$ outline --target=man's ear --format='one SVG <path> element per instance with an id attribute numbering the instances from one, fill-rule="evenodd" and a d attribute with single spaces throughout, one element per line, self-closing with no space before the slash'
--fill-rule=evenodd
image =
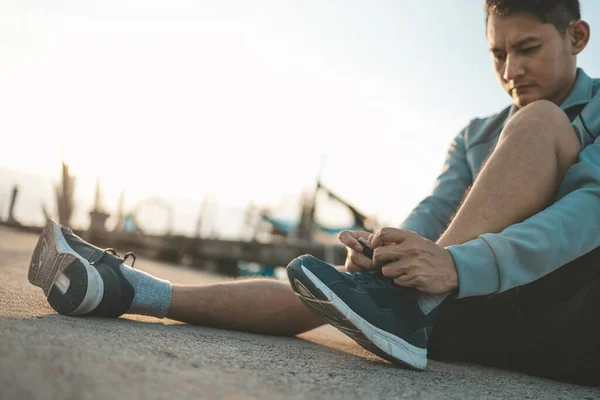
<path id="1" fill-rule="evenodd" d="M 570 25 L 568 29 L 569 40 L 571 41 L 572 51 L 572 55 L 577 55 L 583 51 L 587 45 L 590 39 L 591 31 L 590 27 L 588 23 L 582 20 L 577 20 Z"/>

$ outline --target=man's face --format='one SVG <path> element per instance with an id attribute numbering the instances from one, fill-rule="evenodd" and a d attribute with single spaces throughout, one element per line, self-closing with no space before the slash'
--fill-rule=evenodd
<path id="1" fill-rule="evenodd" d="M 513 99 L 516 106 L 520 108 L 534 101 L 543 99 L 551 101 L 558 105 L 564 100 L 571 88 L 575 77 L 575 57 L 572 53 L 568 40 L 564 38 L 552 24 L 543 24 L 534 15 L 527 13 L 515 13 L 508 16 L 489 15 L 487 27 L 487 35 L 494 61 L 494 66 L 497 77 L 504 88 Z"/>

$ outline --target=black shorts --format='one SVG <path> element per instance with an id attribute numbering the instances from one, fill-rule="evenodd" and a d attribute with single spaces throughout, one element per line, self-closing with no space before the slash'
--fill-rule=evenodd
<path id="1" fill-rule="evenodd" d="M 600 385 L 600 247 L 532 283 L 497 294 L 460 299 L 448 298 L 439 308 L 428 350 L 429 358 L 444 361 L 462 361 L 513 369 L 534 375 L 580 384 Z"/>

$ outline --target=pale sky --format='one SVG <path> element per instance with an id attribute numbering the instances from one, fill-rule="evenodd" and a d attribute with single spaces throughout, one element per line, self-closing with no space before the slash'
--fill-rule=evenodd
<path id="1" fill-rule="evenodd" d="M 511 102 L 494 77 L 485 34 L 482 0 L 429 1 L 269 0 L 63 1 L 0 0 L 0 111 L 0 166 L 57 179 L 61 146 L 79 181 L 78 200 L 89 203 L 95 177 L 101 177 L 107 207 L 114 210 L 119 191 L 125 188 L 128 207 L 149 196 L 161 196 L 176 209 L 176 229 L 187 233 L 192 229 L 201 200 L 208 191 L 221 206 L 240 211 L 249 201 L 289 211 L 291 199 L 314 183 L 322 155 L 326 157 L 323 182 L 365 212 L 396 226 L 431 189 L 443 163 L 445 152 L 455 135 L 474 117 L 495 114 Z M 600 4 L 595 0 L 582 0 L 583 17 L 592 25 L 592 40 L 578 62 L 592 76 L 600 76 L 600 43 L 594 28 L 600 25 Z M 22 197 L 51 199 L 51 188 L 23 187 Z M 341 218 L 333 208 L 321 216 L 335 225 Z M 0 176 L 0 188 L 5 191 L 13 182 Z M 85 218 L 85 209 L 79 211 L 79 219 Z"/>

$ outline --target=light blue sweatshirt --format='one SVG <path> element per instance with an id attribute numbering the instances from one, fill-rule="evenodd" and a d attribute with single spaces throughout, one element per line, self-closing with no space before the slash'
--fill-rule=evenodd
<path id="1" fill-rule="evenodd" d="M 556 202 L 544 210 L 520 223 L 515 224 L 498 233 L 486 233 L 471 241 L 448 248 L 454 259 L 458 275 L 458 298 L 497 293 L 532 282 L 600 246 L 600 79 L 591 79 L 582 69 L 578 69 L 575 85 L 561 106 L 570 119 L 582 145 L 582 149 L 577 163 L 568 170 L 560 186 Z M 418 205 L 401 225 L 402 229 L 412 230 L 431 240 L 437 240 L 444 231 L 463 198 L 466 189 L 473 183 L 484 161 L 496 145 L 503 126 L 515 110 L 514 105 L 493 116 L 482 119 L 475 119 L 456 137 L 449 150 L 443 171 L 438 178 L 433 192 Z"/>

